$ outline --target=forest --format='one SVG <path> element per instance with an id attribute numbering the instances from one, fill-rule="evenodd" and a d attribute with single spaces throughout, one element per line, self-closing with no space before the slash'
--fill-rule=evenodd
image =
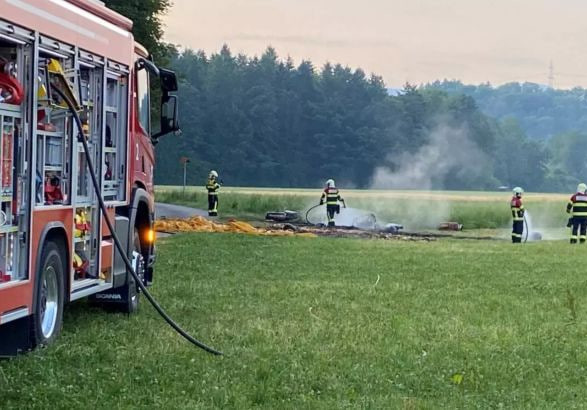
<path id="1" fill-rule="evenodd" d="M 450 81 L 444 80 L 427 84 L 426 87 L 442 90 L 452 94 L 464 94 L 474 98 L 482 111 L 493 118 L 502 119 L 513 117 L 517 119 L 527 135 L 532 139 L 545 140 L 564 133 L 587 129 L 587 90 L 581 87 L 576 87 L 572 89 L 557 89 L 539 84 L 527 82 L 523 83 L 514 82 L 498 86 L 493 86 L 489 83 L 477 85 L 465 85 L 458 81 Z"/>
<path id="2" fill-rule="evenodd" d="M 534 191 L 570 191 L 586 173 L 581 147 L 587 148 L 587 136 L 577 130 L 569 130 L 548 138 L 530 137 L 514 114 L 497 118 L 483 112 L 474 96 L 452 92 L 431 85 L 417 86 L 406 84 L 398 95 L 389 95 L 383 78 L 360 70 L 328 63 L 318 69 L 311 61 L 295 62 L 288 58 L 281 59 L 271 47 L 259 57 L 236 55 L 225 45 L 219 52 L 208 56 L 202 51 L 187 50 L 171 55 L 171 66 L 181 75 L 180 108 L 183 136 L 164 138 L 158 148 L 157 182 L 163 184 L 181 184 L 181 156 L 190 158 L 188 184 L 200 184 L 209 169 L 217 169 L 227 184 L 241 186 L 318 187 L 324 179 L 332 177 L 346 185 L 354 187 L 488 190 L 519 185 Z M 386 184 L 379 176 L 382 168 L 392 177 L 393 185 Z M 409 174 L 414 172 L 428 173 L 413 179 Z M 396 181 L 407 172 L 405 185 Z"/>

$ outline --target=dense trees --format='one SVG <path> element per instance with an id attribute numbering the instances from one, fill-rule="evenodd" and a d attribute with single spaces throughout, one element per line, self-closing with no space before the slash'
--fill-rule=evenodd
<path id="1" fill-rule="evenodd" d="M 456 95 L 467 95 L 473 97 L 485 114 L 501 120 L 506 143 L 499 157 L 515 165 L 510 171 L 518 175 L 531 186 L 538 186 L 545 190 L 568 190 L 577 183 L 587 179 L 587 165 L 585 158 L 587 151 L 587 90 L 579 87 L 569 90 L 558 90 L 531 83 L 512 83 L 497 87 L 486 84 L 476 86 L 463 84 L 458 81 L 439 81 L 428 85 L 424 88 L 444 91 Z M 496 175 L 501 181 L 509 176 L 501 173 Z"/>
<path id="2" fill-rule="evenodd" d="M 347 186 L 370 187 L 386 178 L 374 180 L 374 175 L 390 174 L 395 182 L 403 173 L 423 172 L 411 188 L 493 189 L 500 185 L 522 185 L 530 189 L 567 189 L 573 178 L 569 178 L 566 184 L 547 186 L 553 174 L 569 172 L 571 165 L 560 168 L 551 167 L 551 146 L 528 139 L 517 121 L 511 118 L 498 121 L 484 115 L 478 108 L 474 98 L 429 87 L 415 87 L 407 83 L 400 95 L 389 96 L 382 78 L 338 65 L 326 64 L 319 70 L 310 61 L 302 61 L 297 67 L 291 59 L 281 60 L 271 47 L 259 58 L 233 54 L 226 45 L 219 52 L 212 55 L 187 50 L 173 58 L 172 65 L 182 78 L 179 95 L 183 137 L 165 137 L 158 147 L 157 183 L 180 184 L 180 157 L 186 155 L 192 159 L 188 183 L 200 184 L 210 168 L 218 169 L 226 183 L 234 185 L 301 187 L 318 186 L 329 176 Z M 561 144 L 559 158 L 567 157 Z"/>
<path id="3" fill-rule="evenodd" d="M 532 83 L 510 83 L 497 87 L 493 87 L 489 84 L 473 85 L 465 85 L 458 81 L 445 81 L 428 84 L 425 88 L 432 88 L 445 91 L 451 94 L 466 95 L 473 97 L 485 114 L 501 120 L 511 117 L 517 118 L 522 128 L 530 138 L 538 140 L 547 140 L 559 134 L 579 130 L 587 130 L 587 90 L 579 87 L 569 90 L 559 90 Z"/>
<path id="4" fill-rule="evenodd" d="M 133 21 L 133 33 L 136 39 L 152 53 L 156 62 L 160 63 L 168 61 L 169 53 L 169 46 L 162 41 L 163 33 L 163 24 L 161 20 L 161 16 L 166 13 L 171 6 L 171 0 L 104 0 L 106 6 L 129 18 Z"/>

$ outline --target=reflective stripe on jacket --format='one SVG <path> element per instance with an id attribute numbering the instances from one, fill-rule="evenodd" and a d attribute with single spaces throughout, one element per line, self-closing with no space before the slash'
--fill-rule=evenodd
<path id="1" fill-rule="evenodd" d="M 587 195 L 584 193 L 576 193 L 571 197 L 567 206 L 567 213 L 571 213 L 573 217 L 587 217 Z"/>
<path id="2" fill-rule="evenodd" d="M 326 200 L 326 204 L 329 205 L 337 205 L 338 201 L 342 201 L 342 199 L 337 188 L 326 188 L 322 194 L 321 199 L 322 201 Z"/>
<path id="3" fill-rule="evenodd" d="M 519 221 L 524 219 L 524 214 L 525 210 L 521 199 L 515 196 L 514 196 L 511 201 L 511 208 L 512 216 L 514 221 Z"/>
<path id="4" fill-rule="evenodd" d="M 206 189 L 207 189 L 209 195 L 217 195 L 217 192 L 220 187 L 220 184 L 214 179 L 209 179 L 206 185 Z"/>

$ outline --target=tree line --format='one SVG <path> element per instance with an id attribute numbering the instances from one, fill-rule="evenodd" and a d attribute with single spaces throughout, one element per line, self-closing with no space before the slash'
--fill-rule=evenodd
<path id="1" fill-rule="evenodd" d="M 426 87 L 442 90 L 452 94 L 463 94 L 473 97 L 483 112 L 491 117 L 501 120 L 511 117 L 516 118 L 525 132 L 530 138 L 540 140 L 548 140 L 560 134 L 587 129 L 587 90 L 581 87 L 577 87 L 567 90 L 556 89 L 539 84 L 527 82 L 523 83 L 514 82 L 498 86 L 493 86 L 489 83 L 477 85 L 466 85 L 458 81 L 443 80 L 427 84 Z"/>
<path id="2" fill-rule="evenodd" d="M 565 90 L 557 89 L 534 83 L 510 83 L 495 87 L 488 83 L 477 85 L 465 85 L 458 81 L 443 80 L 425 85 L 425 89 L 434 89 L 457 95 L 466 95 L 474 98 L 483 113 L 502 122 L 510 135 L 516 135 L 518 140 L 523 139 L 538 142 L 538 146 L 542 153 L 541 160 L 543 173 L 539 174 L 542 181 L 538 188 L 547 191 L 565 191 L 578 182 L 587 180 L 587 164 L 584 158 L 587 153 L 587 90 L 581 87 Z"/>
<path id="3" fill-rule="evenodd" d="M 397 158 L 417 153 L 430 142 L 431 135 L 440 122 L 454 129 L 465 129 L 469 138 L 488 161 L 479 164 L 483 172 L 461 172 L 457 163 L 433 184 L 434 189 L 494 189 L 498 187 L 520 185 L 532 190 L 567 190 L 582 177 L 569 139 L 582 140 L 581 135 L 557 137 L 549 144 L 529 138 L 515 118 L 495 119 L 482 113 L 473 97 L 429 87 L 417 87 L 407 84 L 398 95 L 389 95 L 381 77 L 367 74 L 361 70 L 328 63 L 318 69 L 309 60 L 296 64 L 290 59 L 280 59 L 272 47 L 259 57 L 232 54 L 226 44 L 219 52 L 208 56 L 202 51 L 185 50 L 172 56 L 171 65 L 181 76 L 180 99 L 180 116 L 184 133 L 181 138 L 170 137 L 162 141 L 158 149 L 157 184 L 178 184 L 181 180 L 180 156 L 191 158 L 188 184 L 200 184 L 208 169 L 218 169 L 227 184 L 251 186 L 314 187 L 330 176 L 349 186 L 367 188 L 371 186 L 375 169 L 384 165 L 392 172 L 398 167 Z M 454 146 L 455 154 L 462 147 Z"/>

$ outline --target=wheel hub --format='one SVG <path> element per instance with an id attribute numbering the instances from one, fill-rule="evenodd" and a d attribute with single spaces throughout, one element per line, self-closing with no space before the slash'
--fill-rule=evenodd
<path id="1" fill-rule="evenodd" d="M 43 336 L 46 339 L 50 338 L 54 333 L 58 315 L 59 304 L 58 303 L 58 284 L 57 273 L 53 266 L 47 266 L 44 273 L 42 285 L 40 290 L 41 294 L 40 301 L 41 329 Z"/>
<path id="2" fill-rule="evenodd" d="M 144 265 L 145 267 L 144 258 L 141 253 L 135 250 L 132 254 L 132 264 L 134 268 L 135 272 L 141 281 L 143 284 L 144 282 L 145 270 Z M 136 292 L 131 292 L 131 299 L 133 304 L 138 304 L 138 296 L 140 292 L 140 288 L 138 284 L 136 286 Z"/>

